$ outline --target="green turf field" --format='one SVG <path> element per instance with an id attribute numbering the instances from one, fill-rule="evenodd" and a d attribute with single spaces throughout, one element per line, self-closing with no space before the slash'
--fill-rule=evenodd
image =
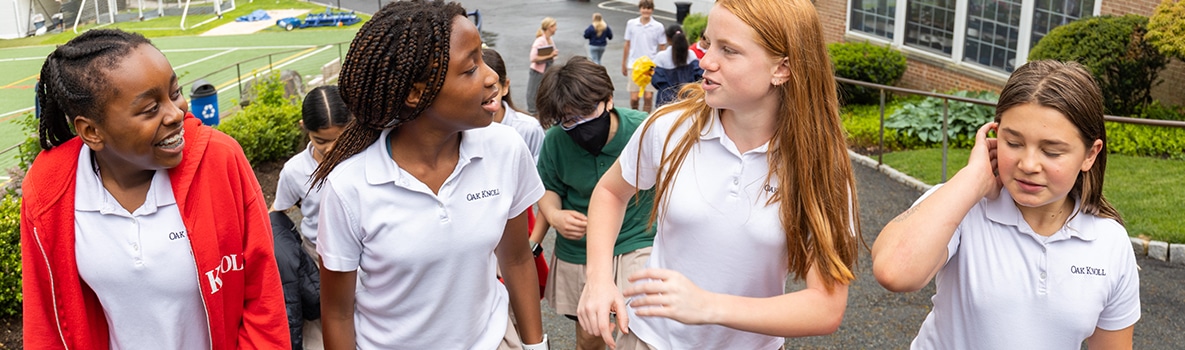
<path id="1" fill-rule="evenodd" d="M 344 55 L 360 24 L 335 30 L 299 30 L 288 32 L 270 29 L 252 34 L 208 37 L 182 36 L 154 38 L 153 42 L 167 57 L 177 73 L 184 93 L 188 98 L 193 81 L 202 76 L 219 90 L 219 108 L 223 115 L 234 110 L 240 97 L 239 82 L 247 83 L 257 74 L 268 74 L 269 69 L 298 71 L 303 77 L 306 85 L 313 76 L 319 75 L 321 66 Z M 39 46 L 0 49 L 0 151 L 22 141 L 25 137 L 13 120 L 32 110 L 34 99 L 33 87 L 44 59 L 55 47 L 43 44 Z M 0 169 L 15 165 L 14 152 L 0 153 Z"/>

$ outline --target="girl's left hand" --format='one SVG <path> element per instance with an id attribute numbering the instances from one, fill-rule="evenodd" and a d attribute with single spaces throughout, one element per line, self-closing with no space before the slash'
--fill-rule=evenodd
<path id="1" fill-rule="evenodd" d="M 679 272 L 671 270 L 650 268 L 640 271 L 630 276 L 629 281 L 633 284 L 622 292 L 627 299 L 633 299 L 628 302 L 638 316 L 656 316 L 669 318 L 685 324 L 697 324 L 712 323 L 711 300 L 715 295 L 701 289 Z"/>

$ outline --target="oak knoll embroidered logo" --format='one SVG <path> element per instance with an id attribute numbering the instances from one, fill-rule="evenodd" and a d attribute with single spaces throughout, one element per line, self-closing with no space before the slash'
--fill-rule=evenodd
<path id="1" fill-rule="evenodd" d="M 1090 266 L 1077 267 L 1079 266 L 1071 266 L 1070 269 L 1072 274 L 1087 275 L 1102 276 L 1106 276 L 1105 269 L 1089 267 Z"/>
<path id="2" fill-rule="evenodd" d="M 237 254 L 232 254 L 223 256 L 218 267 L 206 272 L 205 274 L 208 279 L 211 291 L 211 294 L 218 292 L 223 284 L 221 277 L 222 274 L 232 271 L 242 271 L 244 268 L 244 261 L 242 256 Z"/>
<path id="3" fill-rule="evenodd" d="M 472 201 L 500 195 L 500 189 L 492 189 L 490 190 L 485 190 L 478 192 L 467 194 L 466 197 L 467 201 Z"/>

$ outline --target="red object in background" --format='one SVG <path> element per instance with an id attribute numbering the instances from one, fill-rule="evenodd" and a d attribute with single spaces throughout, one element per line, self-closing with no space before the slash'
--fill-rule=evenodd
<path id="1" fill-rule="evenodd" d="M 705 54 L 705 53 L 700 47 L 697 40 L 697 42 L 690 45 L 690 49 L 694 52 L 697 57 L 697 59 L 702 59 Z"/>

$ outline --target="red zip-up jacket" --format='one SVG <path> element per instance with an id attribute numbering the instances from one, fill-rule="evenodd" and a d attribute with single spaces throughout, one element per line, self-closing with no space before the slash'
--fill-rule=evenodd
<path id="1" fill-rule="evenodd" d="M 197 118 L 187 117 L 184 122 L 185 140 L 182 163 L 168 171 L 177 205 L 187 231 L 198 273 L 193 281 L 201 289 L 212 349 L 290 349 L 290 341 L 280 280 L 274 256 L 271 230 L 261 189 L 239 145 L 229 136 L 202 125 Z M 28 349 L 108 349 L 110 341 L 106 319 L 97 296 L 80 278 L 75 255 L 75 196 L 77 161 L 83 143 L 77 136 L 60 146 L 41 152 L 25 177 L 21 213 L 21 228 L 24 347 Z"/>

